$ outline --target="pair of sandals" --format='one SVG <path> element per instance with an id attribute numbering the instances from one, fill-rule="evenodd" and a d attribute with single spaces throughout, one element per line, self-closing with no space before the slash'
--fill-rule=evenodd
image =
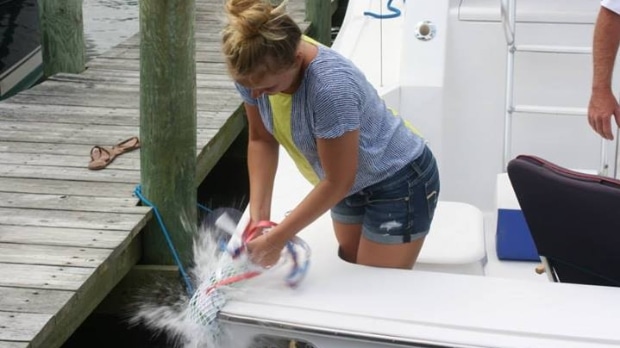
<path id="1" fill-rule="evenodd" d="M 140 142 L 138 137 L 134 136 L 123 141 L 109 148 L 97 145 L 92 148 L 90 152 L 91 160 L 88 165 L 88 169 L 93 170 L 100 170 L 108 166 L 117 156 L 134 150 L 140 148 Z"/>

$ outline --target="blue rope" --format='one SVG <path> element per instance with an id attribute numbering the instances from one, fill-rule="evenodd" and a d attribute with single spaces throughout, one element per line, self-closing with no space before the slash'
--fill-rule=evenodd
<path id="1" fill-rule="evenodd" d="M 212 213 L 212 210 L 207 207 L 203 205 L 198 203 L 198 207 L 203 210 L 203 211 L 208 213 Z"/>
<path id="2" fill-rule="evenodd" d="M 393 0 L 388 0 L 387 6 L 388 10 L 392 11 L 392 13 L 388 14 L 379 14 L 367 11 L 364 12 L 364 15 L 379 19 L 386 19 L 395 18 L 401 15 L 401 11 L 397 8 L 393 7 L 392 4 Z M 405 0 L 403 0 L 404 4 Z"/>
<path id="3" fill-rule="evenodd" d="M 153 209 L 154 213 L 163 233 L 169 248 L 176 263 L 179 269 L 179 271 L 185 283 L 186 287 L 189 297 L 192 297 L 194 293 L 194 288 L 190 279 L 185 269 L 175 248 L 167 229 L 164 224 L 161 216 L 157 207 L 144 197 L 141 190 L 141 185 L 137 185 L 133 193 L 145 204 Z M 209 209 L 205 207 L 207 210 Z"/>

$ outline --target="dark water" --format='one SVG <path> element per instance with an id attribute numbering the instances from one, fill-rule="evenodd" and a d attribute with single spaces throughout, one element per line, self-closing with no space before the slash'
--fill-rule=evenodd
<path id="1" fill-rule="evenodd" d="M 86 52 L 88 60 L 108 50 L 137 33 L 139 29 L 139 15 L 138 0 L 83 0 L 83 11 Z M 39 25 L 37 0 L 0 0 L 0 74 L 38 47 L 40 43 L 40 29 Z"/>
<path id="2" fill-rule="evenodd" d="M 39 29 L 37 11 L 36 0 L 0 0 L 0 75 L 11 66 L 33 51 L 39 44 Z"/>

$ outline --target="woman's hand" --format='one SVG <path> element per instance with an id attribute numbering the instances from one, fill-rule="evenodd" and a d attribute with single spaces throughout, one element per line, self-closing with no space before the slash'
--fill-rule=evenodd
<path id="1" fill-rule="evenodd" d="M 277 238 L 270 238 L 271 231 L 259 235 L 247 243 L 246 247 L 251 261 L 265 268 L 269 268 L 277 263 L 280 257 L 282 250 L 287 243 L 277 241 Z"/>

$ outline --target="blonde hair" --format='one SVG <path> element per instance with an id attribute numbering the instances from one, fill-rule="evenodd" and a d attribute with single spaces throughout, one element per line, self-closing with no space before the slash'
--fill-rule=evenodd
<path id="1" fill-rule="evenodd" d="M 275 8 L 268 0 L 226 0 L 226 9 L 228 21 L 223 31 L 222 44 L 228 69 L 233 78 L 246 78 L 252 76 L 260 76 L 266 73 L 276 73 L 295 64 L 296 51 L 301 39 L 301 29 L 285 11 L 286 0 Z"/>

